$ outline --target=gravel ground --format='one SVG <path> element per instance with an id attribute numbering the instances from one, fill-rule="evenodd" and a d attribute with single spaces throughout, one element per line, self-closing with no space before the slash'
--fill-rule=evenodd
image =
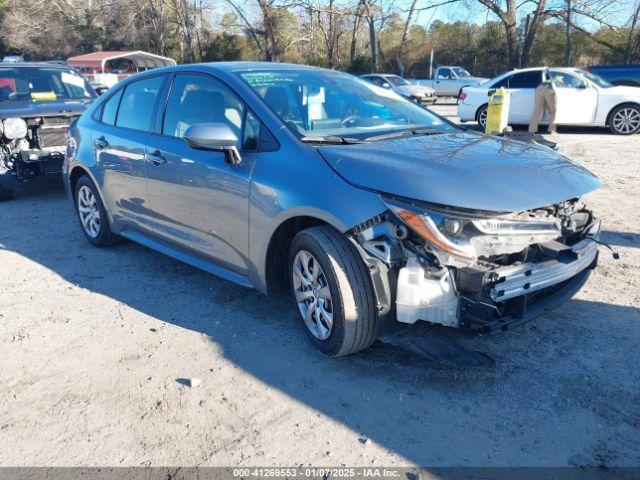
<path id="1" fill-rule="evenodd" d="M 473 368 L 438 364 L 380 343 L 360 354 L 339 361 L 326 358 L 309 347 L 296 313 L 286 297 L 266 297 L 214 277 L 130 242 L 102 250 L 88 246 L 59 184 L 32 186 L 14 201 L 0 204 L 0 466 L 252 465 L 384 466 L 553 466 L 576 465 L 640 466 L 640 199 L 640 137 L 616 137 L 599 130 L 562 130 L 556 138 L 566 154 L 598 174 L 605 185 L 586 199 L 603 219 L 604 236 L 622 255 L 618 262 L 603 248 L 600 265 L 579 295 L 551 314 L 502 336 L 473 338 L 468 344 L 496 359 L 494 366 Z M 434 107 L 447 116 L 455 116 L 455 106 Z M 201 385 L 189 389 L 184 379 L 199 378 Z"/>

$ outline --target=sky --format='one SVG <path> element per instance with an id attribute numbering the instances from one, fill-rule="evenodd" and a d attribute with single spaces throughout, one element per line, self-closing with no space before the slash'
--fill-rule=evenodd
<path id="1" fill-rule="evenodd" d="M 466 8 L 461 8 L 461 4 L 455 3 L 417 12 L 415 23 L 427 27 L 435 20 L 439 20 L 447 22 L 464 21 L 480 24 L 490 21 L 496 20 L 498 18 L 475 0 L 462 0 Z M 615 12 L 607 14 L 607 21 L 617 26 L 622 26 L 628 21 L 630 17 L 637 0 L 619 0 L 615 1 L 611 0 L 611 2 L 614 6 L 610 9 Z M 581 26 L 589 30 L 594 30 L 598 28 L 599 24 L 592 20 L 588 20 L 580 17 L 579 21 Z M 565 4 L 565 0 L 549 0 L 548 4 L 553 7 L 561 6 Z M 411 2 L 403 0 L 398 4 L 401 9 L 408 9 Z M 527 10 L 522 9 L 523 15 L 527 14 Z M 423 5 L 428 4 L 424 0 Z M 534 10 L 532 5 L 530 10 Z M 591 0 L 582 0 L 588 2 Z"/>

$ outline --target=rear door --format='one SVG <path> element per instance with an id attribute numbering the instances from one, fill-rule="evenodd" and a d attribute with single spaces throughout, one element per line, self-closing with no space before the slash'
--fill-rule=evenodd
<path id="1" fill-rule="evenodd" d="M 511 94 L 509 116 L 509 123 L 516 124 L 529 124 L 532 115 L 535 103 L 535 91 L 542 81 L 542 70 L 517 72 L 510 76 L 505 87 L 509 90 Z"/>
<path id="2" fill-rule="evenodd" d="M 149 206 L 146 183 L 145 145 L 150 138 L 155 109 L 165 77 L 158 75 L 133 82 L 115 92 L 103 105 L 100 120 L 96 125 L 93 135 L 93 145 L 94 155 L 102 173 L 102 191 L 107 210 L 111 212 L 115 222 L 120 222 L 124 228 L 131 227 L 139 229 L 148 229 L 152 223 L 152 212 Z"/>
<path id="3" fill-rule="evenodd" d="M 147 188 L 156 226 L 157 234 L 178 245 L 240 274 L 247 274 L 249 195 L 250 175 L 255 161 L 259 123 L 238 96 L 222 82 L 209 74 L 192 72 L 174 74 L 163 112 L 160 112 L 156 135 L 148 142 L 146 154 L 149 161 L 147 169 Z M 225 154 L 221 152 L 194 149 L 188 146 L 183 138 L 186 127 L 198 123 L 225 123 L 237 134 L 242 163 L 234 165 L 227 163 Z"/>
<path id="4" fill-rule="evenodd" d="M 597 108 L 598 98 L 598 94 L 597 89 L 593 87 L 581 78 L 565 71 L 557 70 L 551 70 L 550 73 L 553 80 L 556 91 L 558 104 L 557 108 L 556 123 L 573 125 L 590 124 L 594 121 Z"/>

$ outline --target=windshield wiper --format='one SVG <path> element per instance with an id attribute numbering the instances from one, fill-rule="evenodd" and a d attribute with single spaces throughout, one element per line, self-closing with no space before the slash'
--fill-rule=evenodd
<path id="1" fill-rule="evenodd" d="M 365 140 L 368 142 L 373 141 L 377 141 L 410 136 L 417 135 L 431 135 L 442 134 L 447 133 L 447 130 L 440 129 L 427 127 L 423 127 L 419 128 L 384 134 L 368 137 Z"/>
<path id="2" fill-rule="evenodd" d="M 364 141 L 356 138 L 336 136 L 304 136 L 299 139 L 303 142 L 308 143 L 340 144 L 353 144 L 364 143 Z"/>

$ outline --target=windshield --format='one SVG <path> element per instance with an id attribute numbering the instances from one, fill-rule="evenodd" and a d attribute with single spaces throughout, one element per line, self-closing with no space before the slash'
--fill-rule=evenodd
<path id="1" fill-rule="evenodd" d="M 613 87 L 613 85 L 601 77 L 597 75 L 588 72 L 584 70 L 578 70 L 578 73 L 592 82 L 598 86 L 602 88 L 606 88 Z"/>
<path id="2" fill-rule="evenodd" d="M 466 78 L 471 77 L 471 75 L 466 69 L 459 67 L 452 67 L 452 69 L 459 78 Z"/>
<path id="3" fill-rule="evenodd" d="M 72 70 L 53 68 L 31 67 L 16 67 L 12 68 L 0 68 L 0 102 L 15 101 L 45 102 L 43 101 L 90 99 L 95 97 L 95 93 L 88 85 L 85 79 Z"/>
<path id="4" fill-rule="evenodd" d="M 267 105 L 280 117 L 290 130 L 300 138 L 305 137 L 337 136 L 364 139 L 386 133 L 404 130 L 411 130 L 426 127 L 448 130 L 454 129 L 433 113 L 387 89 L 382 88 L 348 74 L 325 70 L 279 70 L 243 72 L 240 74 L 244 81 L 263 98 Z"/>
<path id="5" fill-rule="evenodd" d="M 388 76 L 383 78 L 387 79 L 386 80 L 390 81 L 393 85 L 398 86 L 402 86 L 411 85 L 408 81 L 401 77 L 397 76 Z"/>

